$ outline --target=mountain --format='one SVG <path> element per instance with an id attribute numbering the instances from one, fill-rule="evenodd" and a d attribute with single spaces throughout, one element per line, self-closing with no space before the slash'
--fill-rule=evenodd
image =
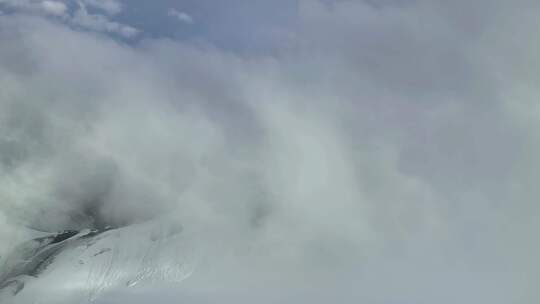
<path id="1" fill-rule="evenodd" d="M 71 230 L 41 236 L 23 243 L 16 247 L 4 260 L 0 268 L 0 303 L 56 303 L 84 303 L 92 301 L 104 292 L 113 288 L 134 286 L 140 283 L 160 281 L 177 282 L 184 280 L 191 274 L 194 264 L 194 256 L 187 245 L 189 241 L 185 238 L 181 226 L 173 222 L 160 220 L 120 228 L 88 229 L 79 231 Z"/>

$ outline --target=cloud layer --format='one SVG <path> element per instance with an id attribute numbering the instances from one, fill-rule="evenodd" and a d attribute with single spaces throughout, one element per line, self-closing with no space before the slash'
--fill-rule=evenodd
<path id="1" fill-rule="evenodd" d="M 94 0 L 72 1 L 26 0 L 0 0 L 0 8 L 6 8 L 20 14 L 25 14 L 38 15 L 52 17 L 58 21 L 62 21 L 68 25 L 89 31 L 102 32 L 116 35 L 123 38 L 128 39 L 133 38 L 138 35 L 140 31 L 134 27 L 111 20 L 111 16 L 118 14 L 122 11 L 122 7 L 121 3 L 115 0 Z M 88 7 L 98 12 L 92 13 L 88 13 Z"/>
<path id="2" fill-rule="evenodd" d="M 22 226 L 48 231 L 96 226 L 98 221 L 120 227 L 167 213 L 200 238 L 206 261 L 183 288 L 159 292 L 164 300 L 179 297 L 225 295 L 259 299 L 278 290 L 289 299 L 342 299 L 342 303 L 459 303 L 532 303 L 540 297 L 535 287 L 540 271 L 536 258 L 540 247 L 533 240 L 538 227 L 537 196 L 539 113 L 536 103 L 539 75 L 537 3 L 522 0 L 510 5 L 503 1 L 404 1 L 328 1 L 300 0 L 297 19 L 287 30 L 287 37 L 294 37 L 270 55 L 230 52 L 203 41 L 187 42 L 147 38 L 130 47 L 104 35 L 88 33 L 38 16 L 0 16 L 0 224 L 1 256 L 25 235 Z M 126 32 L 104 19 L 74 14 L 72 22 L 102 32 Z M 122 8 L 113 1 L 98 1 L 110 16 Z M 48 12 L 63 13 L 59 5 L 47 0 Z M 253 292 L 241 293 L 248 285 Z"/>

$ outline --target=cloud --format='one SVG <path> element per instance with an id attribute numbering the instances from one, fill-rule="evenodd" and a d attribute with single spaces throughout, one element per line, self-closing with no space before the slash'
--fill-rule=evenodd
<path id="1" fill-rule="evenodd" d="M 24 0 L 20 1 L 8 0 L 2 0 L 0 3 L 14 10 L 19 13 L 24 13 L 51 17 L 55 17 L 69 25 L 76 26 L 90 31 L 105 32 L 113 34 L 125 38 L 132 38 L 138 35 L 141 31 L 131 26 L 114 21 L 110 19 L 110 15 L 118 14 L 122 8 L 119 2 L 115 1 L 98 1 L 94 0 L 82 1 L 77 1 L 78 9 L 72 11 L 68 10 L 68 6 L 65 2 L 57 1 L 38 1 Z M 89 13 L 87 9 L 87 5 L 93 8 L 97 8 L 105 12 L 107 15 Z"/>
<path id="2" fill-rule="evenodd" d="M 380 6 L 351 1 L 301 1 L 296 23 L 287 30 L 296 41 L 271 55 L 225 51 L 211 45 L 151 38 L 132 46 L 120 45 L 105 34 L 121 32 L 120 26 L 80 9 L 80 25 L 103 34 L 94 35 L 36 17 L 4 16 L 0 22 L 0 212 L 4 244 L 14 244 L 27 236 L 21 226 L 34 225 L 50 231 L 81 227 L 93 221 L 80 221 L 87 206 L 98 208 L 101 220 L 120 226 L 169 214 L 197 238 L 198 252 L 203 252 L 201 265 L 184 285 L 143 292 L 122 290 L 101 299 L 105 302 L 143 301 L 144 295 L 159 300 L 229 298 L 249 303 L 261 298 L 288 295 L 298 303 L 320 294 L 312 301 L 350 303 L 366 302 L 461 303 L 534 303 L 540 296 L 534 283 L 540 272 L 536 262 L 539 246 L 533 242 L 538 226 L 538 123 L 538 40 L 531 28 L 537 27 L 538 4 L 526 1 L 482 3 L 433 1 L 381 2 Z"/>
<path id="3" fill-rule="evenodd" d="M 67 10 L 67 6 L 64 3 L 56 1 L 43 1 L 42 4 L 43 10 L 49 14 L 59 16 L 61 16 L 65 14 Z"/>
<path id="4" fill-rule="evenodd" d="M 132 38 L 138 35 L 140 31 L 134 27 L 109 20 L 109 18 L 104 15 L 96 14 L 92 14 L 88 12 L 85 5 L 81 2 L 79 4 L 79 9 L 75 11 L 71 20 L 71 23 L 89 30 L 101 32 L 106 32 L 115 34 L 127 38 Z"/>
<path id="5" fill-rule="evenodd" d="M 169 17 L 171 17 L 175 18 L 182 23 L 191 24 L 195 21 L 193 19 L 191 16 L 184 12 L 179 11 L 173 8 L 170 8 L 167 13 Z"/>
<path id="6" fill-rule="evenodd" d="M 58 16 L 62 16 L 67 12 L 67 7 L 65 3 L 60 1 L 37 1 L 23 0 L 19 1 L 11 0 L 0 0 L 0 5 L 4 5 L 11 8 L 32 13 L 42 14 L 49 15 Z"/>

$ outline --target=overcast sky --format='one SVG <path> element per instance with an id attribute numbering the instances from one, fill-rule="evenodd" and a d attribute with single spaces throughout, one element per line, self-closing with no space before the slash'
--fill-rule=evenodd
<path id="1" fill-rule="evenodd" d="M 150 1 L 136 0 L 0 0 L 0 256 L 4 256 L 16 243 L 28 237 L 21 227 L 29 226 L 47 231 L 86 228 L 74 217 L 96 201 L 105 221 L 120 225 L 141 222 L 167 214 L 197 237 L 205 261 L 183 284 L 139 290 L 114 290 L 97 303 L 146 303 L 152 300 L 193 303 L 306 303 L 534 303 L 539 301 L 540 247 L 536 240 L 539 229 L 540 165 L 540 2 L 530 0 L 297 0 L 160 0 Z"/>

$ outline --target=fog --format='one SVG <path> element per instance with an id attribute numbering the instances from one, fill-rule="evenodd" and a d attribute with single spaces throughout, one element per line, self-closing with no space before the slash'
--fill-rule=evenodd
<path id="1" fill-rule="evenodd" d="M 532 303 L 540 299 L 536 286 L 540 273 L 535 232 L 540 229 L 538 199 L 540 113 L 536 102 L 540 75 L 538 4 L 532 1 L 400 1 L 305 1 L 299 1 L 298 11 L 287 35 L 270 52 L 237 52 L 204 40 L 182 41 L 165 38 L 144 38 L 132 43 L 98 32 L 86 30 L 37 14 L 0 15 L 0 260 L 35 230 L 53 232 L 71 229 L 130 226 L 165 217 L 181 225 L 192 240 L 198 263 L 190 277 L 180 283 L 110 290 L 96 303 L 175 303 L 179 299 L 189 303 L 359 303 Z"/>

